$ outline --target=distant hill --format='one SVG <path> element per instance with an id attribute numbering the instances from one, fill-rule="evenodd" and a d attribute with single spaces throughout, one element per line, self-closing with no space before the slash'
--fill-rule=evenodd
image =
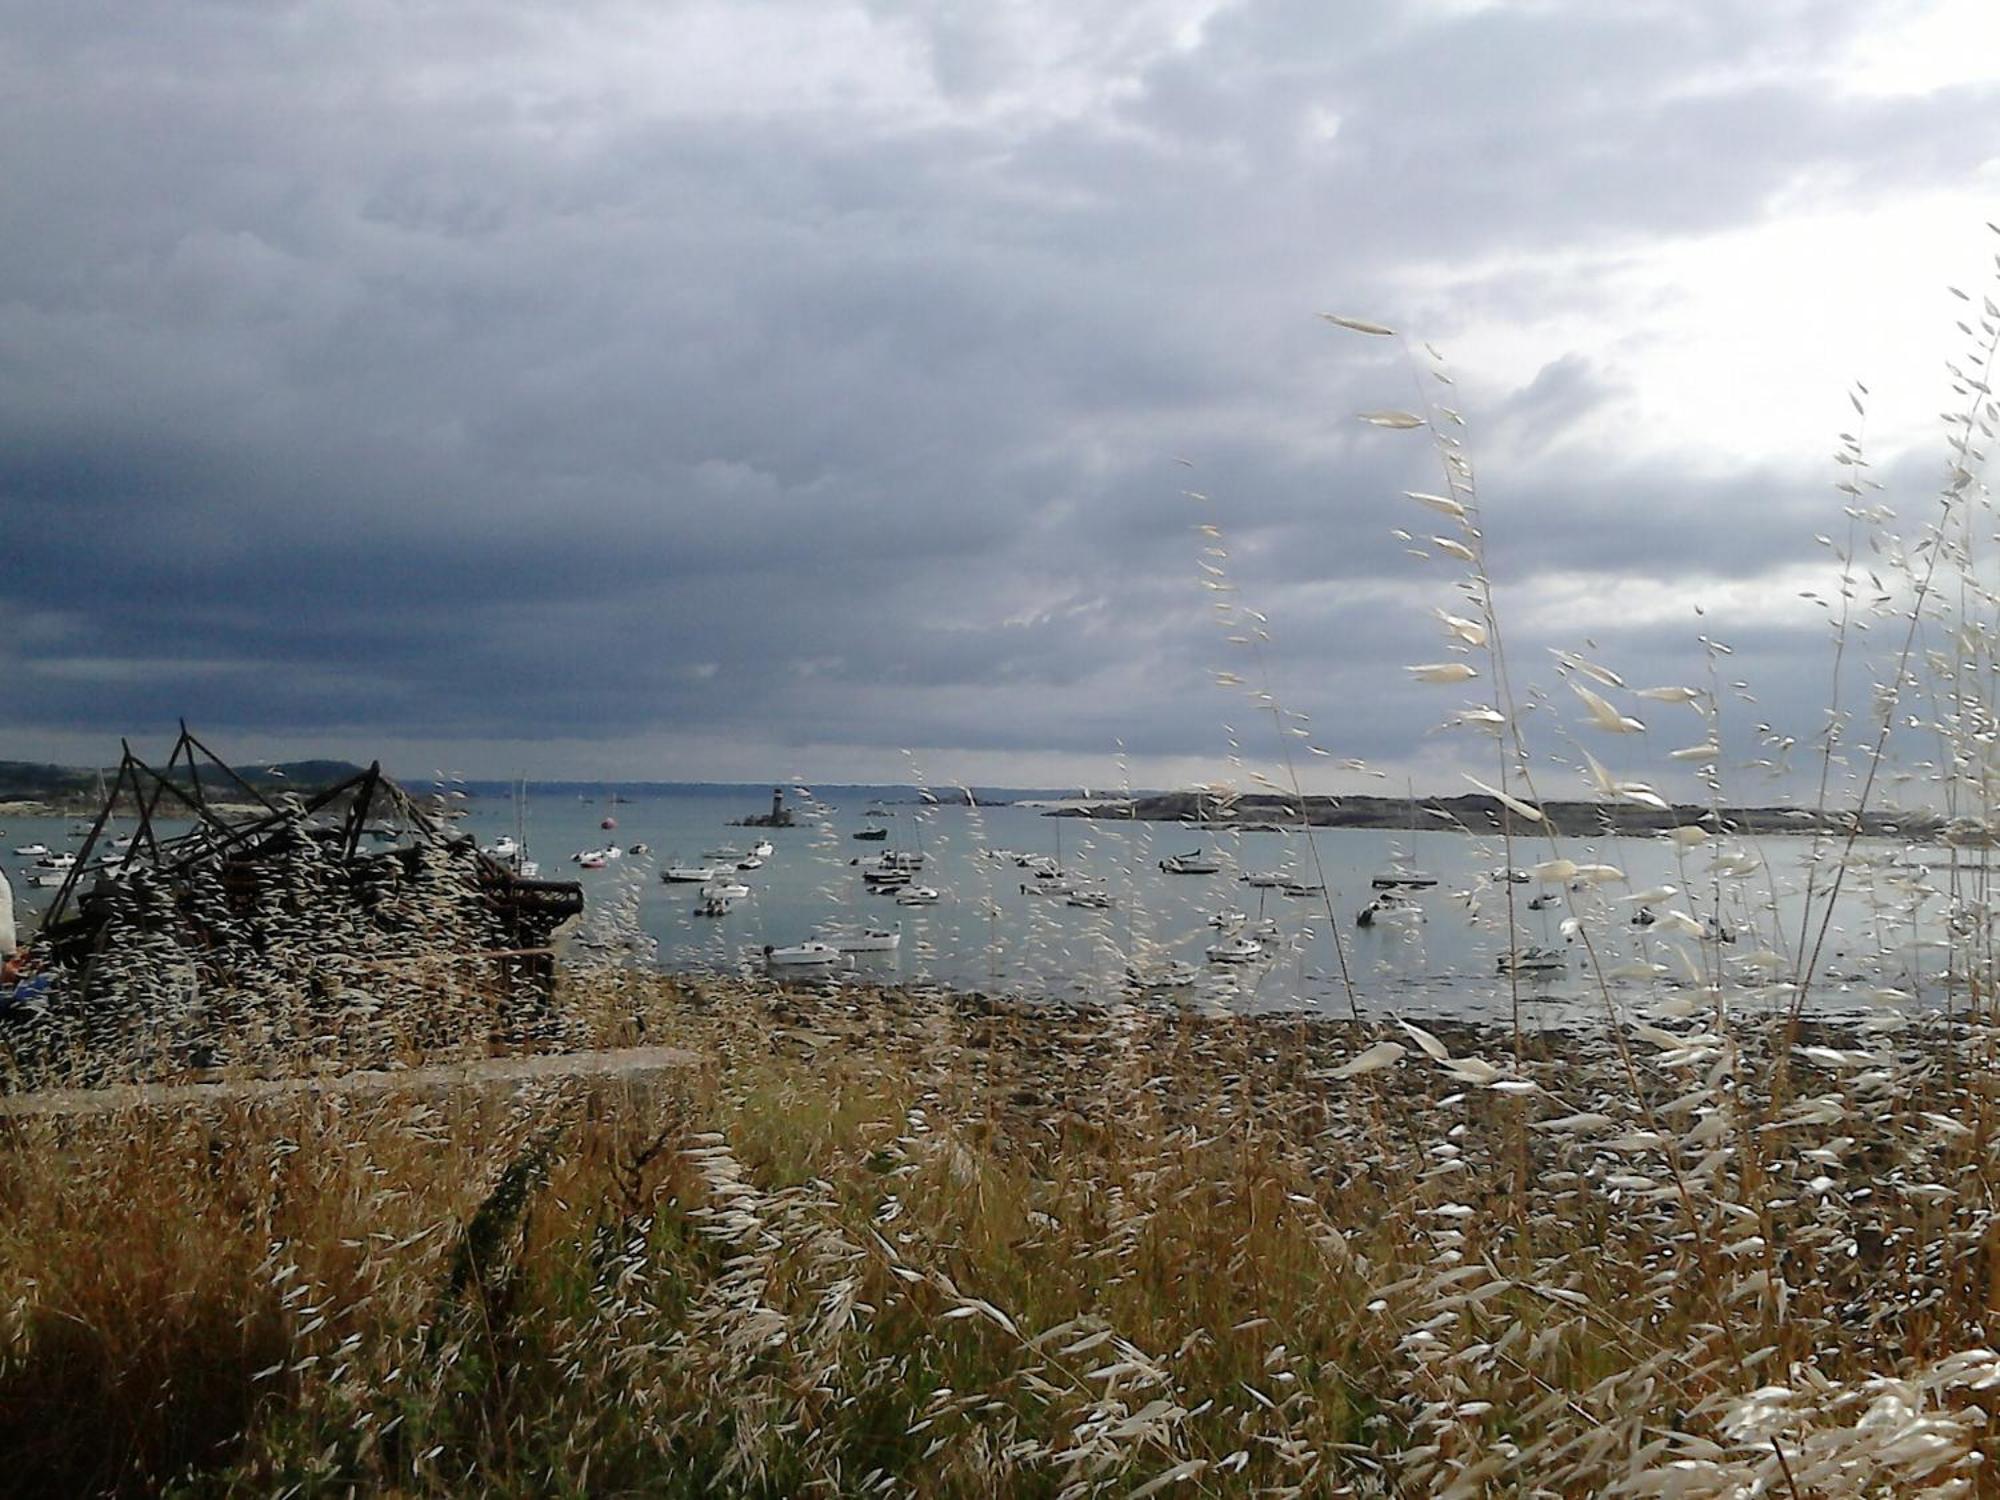
<path id="1" fill-rule="evenodd" d="M 351 778 L 367 768 L 339 760 L 317 759 L 293 762 L 284 762 L 269 766 L 240 766 L 232 768 L 237 775 L 250 784 L 259 788 L 315 790 Z"/>
<path id="2" fill-rule="evenodd" d="M 98 805 L 100 780 L 108 787 L 115 778 L 118 767 L 92 768 L 0 760 L 0 802 L 39 802 L 73 811 Z M 284 791 L 307 794 L 359 774 L 364 768 L 339 760 L 311 760 L 231 768 L 247 783 L 263 792 Z M 175 780 L 185 786 L 185 770 L 177 768 Z M 205 782 L 221 779 L 211 772 Z"/>

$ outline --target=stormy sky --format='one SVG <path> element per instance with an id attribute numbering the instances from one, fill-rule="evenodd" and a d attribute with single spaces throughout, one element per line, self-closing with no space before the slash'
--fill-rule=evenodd
<path id="1" fill-rule="evenodd" d="M 1355 413 L 1416 402 L 1425 340 L 1444 354 L 1478 474 L 1499 601 L 1523 691 L 1548 682 L 1549 647 L 1584 651 L 1639 685 L 1695 680 L 1708 633 L 1760 700 L 1738 714 L 1811 735 L 1828 674 L 1822 534 L 1843 526 L 1833 450 L 1867 384 L 1866 449 L 1889 504 L 1918 517 L 1941 472 L 1958 287 L 1986 287 L 2000 210 L 2000 13 L 1986 3 L 1372 0 L 1063 0 L 1059 3 L 186 0 L 173 6 L 0 4 L 0 540 L 4 540 L 4 759 L 105 760 L 122 734 L 161 749 L 178 716 L 242 759 L 331 754 L 478 776 L 1114 783 L 1212 779 L 1272 763 L 1274 729 L 1217 671 L 1238 672 L 1312 720 L 1314 786 L 1360 786 L 1347 757 L 1445 791 L 1489 752 L 1440 723 L 1481 691 L 1413 685 L 1404 666 L 1439 659 L 1454 567 L 1410 557 L 1392 530 L 1432 531 L 1399 491 L 1439 484 L 1425 435 L 1368 428 Z M 1695 727 L 1657 706 L 1655 732 L 1615 748 L 1623 770 L 1661 774 Z M 1252 663 L 1211 607 L 1221 596 L 1268 616 L 1271 648 Z M 1204 587 L 1202 523 L 1219 529 L 1232 595 Z M 1322 311 L 1392 323 L 1407 342 L 1344 333 Z"/>

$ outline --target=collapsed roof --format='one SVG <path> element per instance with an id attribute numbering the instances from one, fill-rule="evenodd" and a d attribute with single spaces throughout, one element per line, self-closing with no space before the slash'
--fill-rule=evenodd
<path id="1" fill-rule="evenodd" d="M 30 1015 L 6 1038 L 18 1070 L 43 1074 L 60 1057 L 96 1073 L 152 1072 L 310 1049 L 354 1057 L 411 1041 L 473 1044 L 518 1040 L 549 1025 L 556 940 L 585 906 L 580 883 L 530 880 L 411 797 L 376 765 L 310 794 L 272 797 L 244 780 L 183 726 L 164 768 L 155 769 L 123 746 L 120 768 L 31 946 L 46 980 Z"/>

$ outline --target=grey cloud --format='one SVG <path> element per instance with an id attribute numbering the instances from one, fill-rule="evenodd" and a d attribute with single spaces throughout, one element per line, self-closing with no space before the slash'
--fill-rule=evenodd
<path id="1" fill-rule="evenodd" d="M 1939 123 L 1990 102 L 1976 95 L 1861 104 L 1725 74 L 1742 57 L 1797 64 L 1849 34 L 1860 8 L 1491 11 L 1452 21 L 1392 7 L 1229 6 L 1184 50 L 1121 6 L 1072 12 L 1054 63 L 1009 16 L 881 5 L 883 26 L 921 39 L 947 109 L 909 120 L 819 101 L 789 112 L 673 110 L 552 69 L 568 29 L 616 26 L 618 9 L 380 5 L 346 17 L 329 6 L 191 6 L 169 19 L 83 6 L 0 17 L 0 120 L 22 148 L 0 191 L 13 232 L 0 245 L 0 468 L 13 618 L 11 719 L 18 743 L 188 715 L 244 734 L 329 728 L 464 742 L 471 770 L 485 741 L 716 731 L 786 745 L 960 745 L 972 750 L 1211 755 L 1238 704 L 1209 680 L 1229 660 L 1196 573 L 1195 521 L 1219 519 L 1247 602 L 1282 606 L 1272 660 L 1342 753 L 1402 755 L 1445 710 L 1401 690 L 1399 666 L 1435 646 L 1418 601 L 1427 576 L 1386 535 L 1428 460 L 1350 419 L 1404 379 L 1388 352 L 1330 335 L 1313 312 L 1407 300 L 1413 263 L 1440 322 L 1604 295 L 1494 256 L 1751 221 L 1799 174 L 1836 168 L 1858 187 L 1962 172 L 1977 142 Z M 1509 467 L 1487 477 L 1495 571 L 1525 586 L 1550 566 L 1756 575 L 1825 523 L 1818 483 L 1743 462 L 1700 485 L 1573 452 L 1553 438 L 1617 392 L 1615 373 L 1562 357 L 1481 414 Z M 1123 75 L 1113 107 L 1016 111 L 1007 100 L 1064 65 Z M 661 90 L 689 82 L 662 56 Z"/>

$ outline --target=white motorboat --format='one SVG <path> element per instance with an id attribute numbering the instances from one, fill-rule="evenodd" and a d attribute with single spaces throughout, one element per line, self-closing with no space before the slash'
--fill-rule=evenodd
<path id="1" fill-rule="evenodd" d="M 1275 888 L 1283 886 L 1288 878 L 1281 872 L 1264 871 L 1262 872 L 1246 872 L 1239 877 L 1242 881 L 1255 888 Z"/>
<path id="2" fill-rule="evenodd" d="M 726 877 L 702 884 L 700 893 L 703 898 L 717 898 L 728 901 L 735 901 L 749 898 L 752 890 L 745 884 Z"/>
<path id="3" fill-rule="evenodd" d="M 37 871 L 29 876 L 29 885 L 41 888 L 52 888 L 62 886 L 69 877 L 67 873 L 54 871 Z"/>
<path id="4" fill-rule="evenodd" d="M 936 904 L 942 898 L 939 891 L 928 886 L 910 885 L 899 891 L 895 899 L 898 905 L 911 906 Z"/>
<path id="5" fill-rule="evenodd" d="M 762 839 L 753 844 L 748 855 L 759 860 L 767 860 L 773 856 L 775 849 L 771 841 Z"/>
<path id="6" fill-rule="evenodd" d="M 881 890 L 890 890 L 910 885 L 912 878 L 911 873 L 905 870 L 872 866 L 863 869 L 862 876 L 864 883 L 872 889 Z"/>
<path id="7" fill-rule="evenodd" d="M 495 859 L 511 860 L 520 854 L 520 845 L 513 836 L 503 834 L 486 847 L 481 852 Z"/>
<path id="8" fill-rule="evenodd" d="M 1317 882 L 1288 880 L 1281 885 L 1281 893 L 1288 897 L 1303 897 L 1320 896 L 1325 894 L 1325 887 Z"/>
<path id="9" fill-rule="evenodd" d="M 763 957 L 768 967 L 809 970 L 830 968 L 839 964 L 843 956 L 840 950 L 830 944 L 816 940 L 808 940 L 799 944 L 782 947 L 767 945 L 763 948 Z"/>
<path id="10" fill-rule="evenodd" d="M 1066 899 L 1066 904 L 1073 907 L 1101 910 L 1109 910 L 1113 905 L 1113 898 L 1106 891 L 1087 889 L 1071 890 Z"/>
<path id="11" fill-rule="evenodd" d="M 706 883 L 722 879 L 732 873 L 730 869 L 706 864 L 670 864 L 661 874 L 664 883 Z"/>
<path id="12" fill-rule="evenodd" d="M 47 856 L 50 852 L 48 845 L 41 843 L 31 843 L 31 844 L 14 848 L 13 852 L 16 856 L 27 857 L 38 857 Z"/>
<path id="13" fill-rule="evenodd" d="M 871 953 L 894 952 L 899 948 L 902 935 L 900 929 L 867 926 L 858 928 L 844 927 L 830 927 L 815 930 L 812 936 L 815 941 L 822 941 L 844 953 Z"/>
<path id="14" fill-rule="evenodd" d="M 1206 856 L 1198 848 L 1190 852 L 1171 856 L 1159 862 L 1159 868 L 1166 873 L 1189 875 L 1211 875 L 1220 872 L 1220 864 L 1214 858 Z"/>
<path id="15" fill-rule="evenodd" d="M 1497 962 L 1497 971 L 1503 974 L 1543 973 L 1558 972 L 1565 968 L 1566 960 L 1561 952 L 1537 946 L 1530 946 L 1502 955 Z"/>
<path id="16" fill-rule="evenodd" d="M 763 867 L 765 863 L 765 858 L 753 855 L 749 855 L 738 861 L 735 867 L 740 871 L 751 871 Z"/>
<path id="17" fill-rule="evenodd" d="M 1264 954 L 1263 943 L 1241 936 L 1235 936 L 1209 946 L 1205 950 L 1208 960 L 1213 963 L 1241 964 L 1253 962 Z"/>
<path id="18" fill-rule="evenodd" d="M 725 846 L 703 851 L 702 858 L 707 861 L 726 863 L 733 865 L 745 857 L 744 852 Z"/>
<path id="19" fill-rule="evenodd" d="M 1231 910 L 1225 910 L 1214 913 L 1207 918 L 1207 924 L 1218 929 L 1231 929 L 1241 927 L 1248 919 L 1246 912 Z"/>
<path id="20" fill-rule="evenodd" d="M 65 852 L 47 855 L 37 860 L 37 868 L 60 871 L 73 868 L 77 861 L 73 853 Z"/>

